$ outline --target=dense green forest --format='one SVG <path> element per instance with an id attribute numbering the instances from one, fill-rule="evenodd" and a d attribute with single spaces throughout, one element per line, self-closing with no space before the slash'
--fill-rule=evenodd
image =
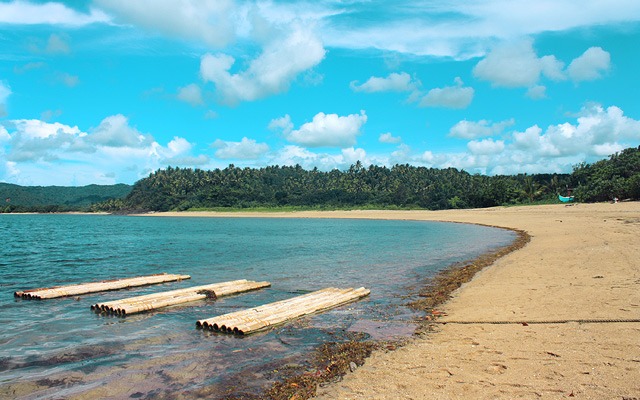
<path id="1" fill-rule="evenodd" d="M 485 207 L 496 205 L 537 200 L 545 194 L 554 193 L 569 183 L 569 175 L 538 175 L 498 176 L 490 177 L 470 174 L 453 168 L 438 169 L 400 165 L 391 168 L 374 166 L 365 168 L 359 162 L 346 171 L 335 170 L 328 172 L 304 169 L 299 166 L 271 166 L 259 169 L 230 167 L 208 171 L 193 169 L 168 168 L 154 172 L 148 177 L 137 182 L 128 196 L 123 201 L 112 201 L 98 205 L 95 209 L 110 210 L 126 209 L 158 211 L 229 207 L 238 208 L 279 207 L 343 208 L 356 207 L 444 209 L 449 208 Z"/>
<path id="2" fill-rule="evenodd" d="M 45 186 L 22 186 L 4 183 L 0 183 L 0 212 L 54 212 L 88 210 L 92 204 L 115 198 L 123 198 L 130 193 L 132 186 L 124 184 L 110 185 L 91 185 L 79 187 Z"/>
<path id="3" fill-rule="evenodd" d="M 592 164 L 583 163 L 576 166 L 571 174 L 529 174 L 488 176 L 468 173 L 454 168 L 438 169 L 405 165 L 365 167 L 359 162 L 344 171 L 335 170 L 324 172 L 317 169 L 306 170 L 299 166 L 271 166 L 258 169 L 230 166 L 224 169 L 207 170 L 168 167 L 154 172 L 130 186 L 126 185 L 71 187 L 24 187 L 0 183 L 0 196 L 6 200 L 0 211 L 9 212 L 37 211 L 46 212 L 81 210 L 116 212 L 235 208 L 300 208 L 325 209 L 348 208 L 420 208 L 424 209 L 477 208 L 504 205 L 558 202 L 557 194 L 567 195 L 570 188 L 576 200 L 582 202 L 610 201 L 614 198 L 640 200 L 640 147 L 628 149 Z"/>
<path id="4" fill-rule="evenodd" d="M 546 174 L 503 176 L 473 175 L 453 168 L 439 169 L 401 165 L 396 165 L 390 168 L 372 165 L 365 168 L 358 162 L 345 171 L 333 170 L 325 173 L 316 169 L 306 170 L 299 166 L 273 166 L 257 169 L 230 166 L 224 169 L 209 170 L 170 168 L 159 170 L 137 182 L 128 197 L 95 205 L 93 209 L 102 211 L 147 210 L 159 211 L 199 209 L 275 207 L 304 208 L 418 208 L 431 209 L 469 208 L 540 202 L 557 202 L 557 194 L 568 195 L 568 189 L 572 189 L 577 201 L 607 201 L 615 198 L 640 200 L 640 148 L 630 148 L 594 164 L 581 164 L 575 167 L 572 174 Z"/>

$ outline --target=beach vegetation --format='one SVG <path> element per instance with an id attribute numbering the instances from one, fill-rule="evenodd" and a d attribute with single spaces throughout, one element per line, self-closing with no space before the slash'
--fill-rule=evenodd
<path id="1" fill-rule="evenodd" d="M 316 168 L 308 171 L 300 166 L 271 166 L 260 168 L 238 167 L 232 164 L 223 169 L 208 170 L 173 167 L 158 170 L 132 185 L 92 185 L 81 187 L 27 187 L 0 183 L 0 197 L 6 201 L 0 205 L 0 212 L 50 212 L 83 211 L 121 213 L 156 211 L 272 211 L 276 212 L 318 210 L 382 209 L 391 210 L 422 209 L 433 210 L 558 203 L 558 195 L 573 196 L 579 202 L 596 202 L 622 200 L 640 200 L 640 148 L 629 148 L 592 164 L 582 163 L 575 166 L 571 174 L 472 175 L 465 171 L 452 168 L 439 169 L 401 164 L 390 167 L 371 165 L 366 167 L 359 161 L 346 170 L 321 171 Z"/>

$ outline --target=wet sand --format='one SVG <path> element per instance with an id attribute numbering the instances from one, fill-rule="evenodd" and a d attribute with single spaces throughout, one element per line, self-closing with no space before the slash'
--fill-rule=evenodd
<path id="1" fill-rule="evenodd" d="M 500 259 L 458 290 L 441 309 L 447 315 L 440 319 L 435 332 L 417 337 L 410 343 L 396 351 L 374 353 L 364 365 L 338 383 L 319 389 L 318 397 L 324 399 L 464 399 L 526 398 L 640 399 L 640 322 L 615 322 L 622 320 L 640 320 L 640 202 L 612 204 L 582 204 L 439 211 L 357 211 L 270 213 L 164 213 L 155 215 L 261 217 L 406 219 L 411 220 L 433 220 L 483 224 L 523 230 L 531 235 L 531 242 L 525 247 Z M 475 322 L 469 325 L 454 322 Z"/>

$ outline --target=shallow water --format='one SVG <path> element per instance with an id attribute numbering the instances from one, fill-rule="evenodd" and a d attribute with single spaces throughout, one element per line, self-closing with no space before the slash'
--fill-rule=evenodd
<path id="1" fill-rule="evenodd" d="M 13 393 L 17 398 L 90 397 L 109 395 L 140 398 L 193 391 L 217 385 L 225 389 L 237 384 L 237 390 L 254 391 L 270 379 L 269 371 L 279 365 L 299 362 L 319 343 L 345 339 L 349 332 L 362 332 L 375 339 L 387 339 L 397 335 L 411 335 L 415 314 L 405 306 L 425 279 L 447 265 L 469 259 L 514 240 L 515 234 L 506 230 L 468 225 L 431 222 L 311 219 L 162 218 L 86 215 L 0 215 L 0 394 Z M 329 286 L 371 288 L 371 295 L 365 300 L 301 319 L 263 333 L 241 338 L 196 330 L 194 321 L 287 298 Z M 90 304 L 144 294 L 237 279 L 264 280 L 272 282 L 272 288 L 211 301 L 202 301 L 124 318 L 100 316 L 90 311 Z M 13 299 L 16 290 L 152 274 L 161 272 L 191 274 L 191 280 L 119 291 L 40 301 Z M 118 380 L 120 392 L 102 392 L 104 385 Z"/>

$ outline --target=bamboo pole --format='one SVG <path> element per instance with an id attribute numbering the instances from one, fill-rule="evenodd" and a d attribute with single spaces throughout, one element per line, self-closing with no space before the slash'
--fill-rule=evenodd
<path id="1" fill-rule="evenodd" d="M 214 298 L 260 289 L 270 286 L 270 282 L 259 282 L 244 280 L 239 280 L 199 286 L 145 295 L 102 303 L 92 305 L 91 309 L 99 313 L 118 315 L 123 316 L 170 306 L 204 299 L 208 297 Z"/>
<path id="2" fill-rule="evenodd" d="M 361 287 L 357 289 L 350 288 L 346 289 L 328 288 L 293 298 L 276 302 L 207 319 L 196 321 L 196 327 L 226 333 L 234 333 L 240 335 L 254 333 L 286 322 L 310 314 L 322 311 L 355 301 L 370 294 L 370 290 Z"/>
<path id="3" fill-rule="evenodd" d="M 244 280 L 239 280 L 220 283 L 218 284 L 204 285 L 196 287 L 191 287 L 182 289 L 178 289 L 170 292 L 162 292 L 139 296 L 96 304 L 91 306 L 92 309 L 97 310 L 104 310 L 105 308 L 114 307 L 120 304 L 125 304 L 148 301 L 165 297 L 173 294 L 186 293 L 190 293 L 197 290 L 220 290 L 221 288 L 225 288 L 229 286 L 233 286 L 248 282 L 247 280 L 243 279 Z"/>
<path id="4" fill-rule="evenodd" d="M 234 326 L 229 325 L 220 327 L 220 330 L 229 333 L 243 334 L 246 332 L 256 332 L 267 328 L 270 326 L 279 324 L 302 316 L 308 314 L 316 312 L 352 301 L 360 297 L 351 293 L 347 290 L 342 293 L 339 292 L 330 294 L 328 293 L 324 298 L 314 300 L 310 299 L 307 301 L 297 305 L 293 305 L 289 308 L 281 308 L 274 311 L 268 308 L 263 308 L 259 314 L 246 319 L 242 322 L 238 321 Z"/>
<path id="5" fill-rule="evenodd" d="M 334 288 L 328 288 L 292 298 L 279 301 L 247 310 L 242 310 L 220 316 L 198 321 L 199 325 L 206 328 L 211 327 L 211 329 L 218 330 L 218 327 L 213 327 L 219 320 L 224 322 L 227 324 L 232 324 L 236 319 L 243 320 L 246 318 L 251 318 L 251 312 L 260 313 L 266 308 L 274 311 L 283 308 L 294 306 L 299 303 L 310 301 L 323 296 L 327 293 L 338 290 Z"/>
<path id="6" fill-rule="evenodd" d="M 190 275 L 182 275 L 161 273 L 153 275 L 96 282 L 85 283 L 65 286 L 59 286 L 47 288 L 33 289 L 15 292 L 14 296 L 26 299 L 47 299 L 107 291 L 122 289 L 132 287 L 142 286 L 181 280 L 190 279 Z"/>

